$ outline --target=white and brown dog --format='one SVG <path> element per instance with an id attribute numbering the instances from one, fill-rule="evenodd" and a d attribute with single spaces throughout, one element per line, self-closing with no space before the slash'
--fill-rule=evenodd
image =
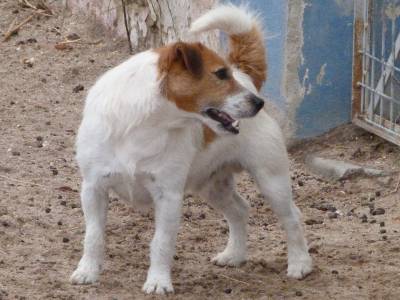
<path id="1" fill-rule="evenodd" d="M 83 256 L 71 277 L 72 283 L 87 284 L 97 280 L 103 263 L 105 243 L 105 230 L 109 190 L 113 190 L 122 198 L 139 207 L 155 206 L 155 234 L 151 244 L 150 265 L 143 291 L 147 293 L 163 293 L 173 291 L 170 273 L 180 219 L 184 191 L 197 192 L 227 219 L 229 226 L 229 238 L 226 248 L 212 260 L 218 265 L 239 266 L 246 258 L 246 229 L 248 218 L 248 205 L 235 190 L 234 173 L 244 169 L 254 177 L 261 191 L 282 223 L 288 237 L 288 277 L 301 278 L 312 271 L 312 263 L 302 228 L 299 210 L 293 202 L 289 172 L 289 164 L 284 140 L 279 125 L 262 109 L 264 102 L 256 95 L 266 78 L 265 51 L 263 37 L 257 18 L 245 9 L 225 4 L 214 9 L 196 20 L 191 28 L 194 33 L 218 28 L 230 35 L 230 52 L 227 61 L 202 44 L 180 42 L 140 53 L 104 74 L 91 89 L 86 100 L 83 118 L 77 138 L 77 158 L 83 178 L 81 198 L 86 224 Z"/>

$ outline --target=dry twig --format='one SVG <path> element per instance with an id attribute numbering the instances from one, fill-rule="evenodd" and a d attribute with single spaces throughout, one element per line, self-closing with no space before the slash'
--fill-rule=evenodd
<path id="1" fill-rule="evenodd" d="M 19 24 L 6 32 L 4 35 L 4 37 L 3 42 L 7 41 L 12 35 L 18 32 L 20 28 L 30 21 L 31 21 L 35 14 L 35 13 L 28 17 Z"/>
<path id="2" fill-rule="evenodd" d="M 251 284 L 237 279 L 227 276 L 223 274 L 218 274 L 218 276 L 220 276 L 230 280 L 234 281 L 250 286 Z"/>

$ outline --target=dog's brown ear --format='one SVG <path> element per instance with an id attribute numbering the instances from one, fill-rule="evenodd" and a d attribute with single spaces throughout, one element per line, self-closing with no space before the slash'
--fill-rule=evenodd
<path id="1" fill-rule="evenodd" d="M 160 55 L 158 64 L 161 74 L 169 72 L 174 63 L 178 63 L 191 74 L 196 77 L 200 77 L 203 72 L 203 59 L 201 54 L 201 50 L 203 46 L 200 43 L 192 44 L 181 42 L 179 42 L 172 45 L 161 48 L 156 50 Z"/>
<path id="2" fill-rule="evenodd" d="M 203 60 L 202 60 L 200 44 L 190 44 L 181 42 L 177 42 L 174 47 L 175 55 L 175 59 L 181 62 L 185 68 L 193 75 L 196 77 L 200 77 L 203 72 Z"/>

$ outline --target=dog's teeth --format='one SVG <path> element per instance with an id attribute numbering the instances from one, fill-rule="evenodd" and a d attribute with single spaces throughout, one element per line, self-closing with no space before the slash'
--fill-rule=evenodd
<path id="1" fill-rule="evenodd" d="M 233 127 L 238 128 L 239 126 L 239 121 L 237 120 L 233 122 L 232 125 Z"/>

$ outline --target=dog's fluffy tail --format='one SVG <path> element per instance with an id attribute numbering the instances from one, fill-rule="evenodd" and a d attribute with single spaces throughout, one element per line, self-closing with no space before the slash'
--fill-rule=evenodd
<path id="1" fill-rule="evenodd" d="M 191 27 L 192 33 L 198 33 L 210 30 L 217 29 L 224 31 L 229 35 L 230 45 L 229 61 L 242 71 L 250 76 L 258 91 L 266 79 L 267 66 L 266 61 L 266 52 L 264 44 L 263 34 L 260 23 L 256 15 L 243 6 L 237 7 L 231 4 L 219 6 L 206 13 L 194 22 Z"/>

